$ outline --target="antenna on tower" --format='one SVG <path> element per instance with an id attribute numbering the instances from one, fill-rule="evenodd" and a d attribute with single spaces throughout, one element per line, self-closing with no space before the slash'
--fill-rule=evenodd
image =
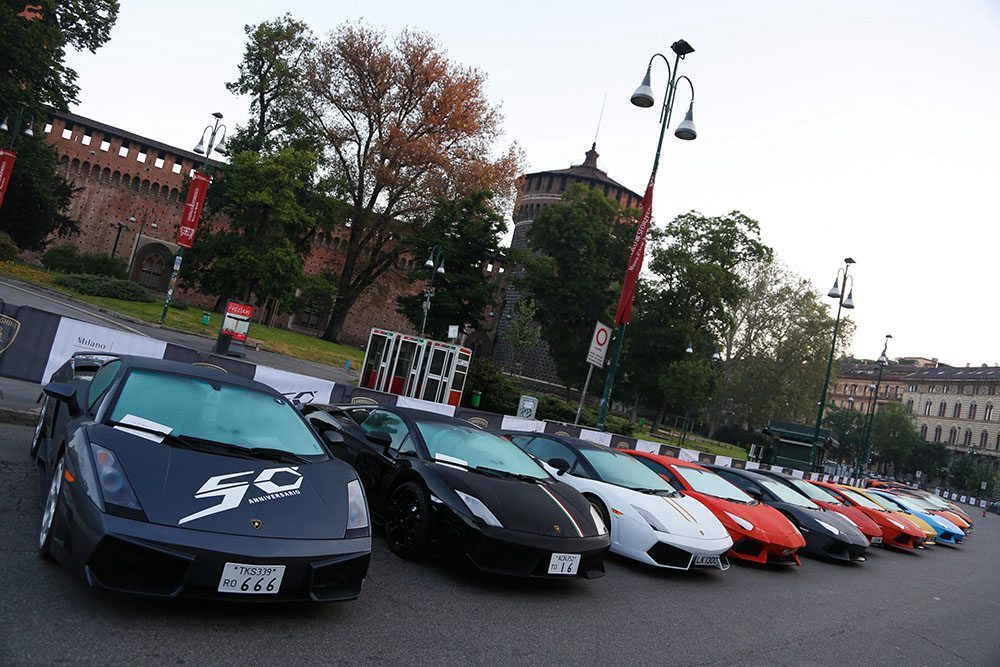
<path id="1" fill-rule="evenodd" d="M 594 144 L 596 147 L 596 142 L 598 137 L 602 121 L 607 98 L 607 93 L 605 93 L 602 103 L 601 111 L 600 112 L 594 139 Z"/>

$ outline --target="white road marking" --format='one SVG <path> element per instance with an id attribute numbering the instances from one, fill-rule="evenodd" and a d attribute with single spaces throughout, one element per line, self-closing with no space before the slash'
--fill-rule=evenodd
<path id="1" fill-rule="evenodd" d="M 24 288 L 8 282 L 4 280 L 0 280 L 1 285 L 24 292 L 33 296 L 57 303 L 64 307 L 69 308 L 109 323 L 121 329 L 146 337 L 152 337 L 147 334 L 110 318 L 95 313 L 66 302 L 56 299 L 32 290 Z"/>

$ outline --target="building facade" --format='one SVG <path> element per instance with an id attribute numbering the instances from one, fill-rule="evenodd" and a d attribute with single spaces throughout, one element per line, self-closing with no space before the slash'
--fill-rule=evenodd
<path id="1" fill-rule="evenodd" d="M 1000 461 L 1000 367 L 983 366 L 962 368 L 946 367 L 916 369 L 906 376 L 902 400 L 912 415 L 921 435 L 926 441 L 944 444 L 949 451 L 974 455 L 979 463 L 986 463 L 996 470 Z"/>
<path id="2" fill-rule="evenodd" d="M 94 254 L 114 254 L 127 262 L 131 279 L 155 291 L 165 291 L 178 247 L 174 242 L 186 195 L 184 179 L 203 163 L 205 157 L 74 114 L 55 112 L 43 128 L 48 140 L 57 152 L 61 172 L 78 188 L 68 214 L 79 223 L 79 232 L 66 240 L 54 239 L 52 244 L 72 243 L 82 252 Z M 408 273 L 416 260 L 407 257 L 377 281 L 351 308 L 340 339 L 345 343 L 365 344 L 372 326 L 413 333 L 412 324 L 396 311 L 396 297 L 423 289 L 409 280 Z M 346 226 L 331 233 L 317 235 L 303 263 L 306 273 L 316 275 L 328 270 L 338 275 L 343 264 L 349 230 Z M 267 322 L 318 335 L 324 330 L 330 313 L 311 312 L 308 308 L 286 317 L 272 318 Z M 217 297 L 180 288 L 174 299 L 202 307 L 212 307 Z M 258 313 L 266 315 L 260 303 Z"/>
<path id="3" fill-rule="evenodd" d="M 842 363 L 828 391 L 828 402 L 839 408 L 855 410 L 867 414 L 875 402 L 875 412 L 884 404 L 901 402 L 905 385 L 905 377 L 915 369 L 911 366 L 902 366 L 891 361 L 883 368 L 881 381 L 877 383 L 879 366 L 877 363 Z M 874 396 L 876 383 L 878 384 L 878 397 Z"/>
<path id="4" fill-rule="evenodd" d="M 559 203 L 568 187 L 577 183 L 600 190 L 624 209 L 641 207 L 642 196 L 612 179 L 597 164 L 598 155 L 595 144 L 586 152 L 584 163 L 564 169 L 535 172 L 524 175 L 520 180 L 512 216 L 514 224 L 511 248 L 529 249 L 529 234 L 533 221 L 544 208 Z M 561 388 L 565 385 L 558 375 L 546 344 L 543 340 L 533 349 L 518 355 L 510 343 L 507 329 L 518 303 L 528 296 L 514 284 L 507 284 L 505 291 L 497 298 L 500 305 L 492 357 L 499 367 L 509 373 L 520 375 L 528 384 Z M 511 267 L 514 281 L 520 272 L 517 267 Z"/>

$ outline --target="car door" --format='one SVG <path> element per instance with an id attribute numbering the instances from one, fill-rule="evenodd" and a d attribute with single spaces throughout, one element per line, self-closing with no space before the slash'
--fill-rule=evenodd
<path id="1" fill-rule="evenodd" d="M 366 490 L 374 512 L 380 515 L 386 499 L 401 457 L 411 453 L 416 453 L 413 437 L 405 421 L 397 415 L 386 410 L 376 409 L 361 423 L 361 430 L 367 433 L 374 431 L 382 431 L 389 434 L 392 439 L 391 445 L 387 448 L 366 440 L 357 451 L 354 466 Z"/>

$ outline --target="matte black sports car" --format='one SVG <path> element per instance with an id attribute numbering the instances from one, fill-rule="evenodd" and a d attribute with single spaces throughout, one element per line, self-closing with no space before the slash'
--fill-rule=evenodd
<path id="1" fill-rule="evenodd" d="M 209 368 L 155 359 L 123 356 L 109 359 L 96 371 L 94 362 L 75 356 L 53 375 L 31 449 L 37 465 L 42 514 L 38 548 L 41 555 L 81 572 L 92 587 L 159 597 L 188 596 L 260 601 L 309 599 L 320 602 L 358 598 L 368 568 L 371 542 L 367 505 L 358 476 L 347 464 L 331 456 L 323 441 L 284 397 L 264 385 Z"/>
<path id="2" fill-rule="evenodd" d="M 579 492 L 548 474 L 535 460 L 512 443 L 455 418 L 405 408 L 363 407 L 326 408 L 306 407 L 307 418 L 322 429 L 340 428 L 344 443 L 333 446 L 333 452 L 355 466 L 367 492 L 374 520 L 382 524 L 389 549 L 403 558 L 417 558 L 426 555 L 463 555 L 480 571 L 524 577 L 597 577 L 604 574 L 603 558 L 611 543 L 602 518 Z"/>
<path id="3" fill-rule="evenodd" d="M 779 510 L 789 518 L 806 540 L 806 546 L 798 552 L 844 561 L 865 561 L 864 553 L 870 543 L 856 526 L 839 514 L 819 507 L 805 496 L 775 479 L 752 471 L 735 469 L 717 465 L 700 464 L 721 476 L 760 501 Z"/>

